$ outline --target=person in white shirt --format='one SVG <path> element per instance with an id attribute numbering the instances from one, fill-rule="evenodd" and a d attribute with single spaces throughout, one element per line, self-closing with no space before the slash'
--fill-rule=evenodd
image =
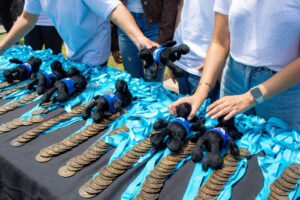
<path id="1" fill-rule="evenodd" d="M 222 71 L 228 53 L 230 53 L 230 58 L 224 70 L 221 85 L 221 95 L 223 97 L 208 107 L 206 117 L 218 118 L 224 115 L 226 120 L 238 113 L 247 111 L 248 114 L 256 114 L 266 119 L 273 117 L 279 118 L 285 121 L 293 128 L 300 128 L 300 83 L 300 0 L 294 0 L 284 1 L 278 0 L 216 0 L 214 8 L 215 12 L 215 24 L 214 35 L 205 61 L 203 73 L 197 90 L 193 96 L 182 98 L 171 105 L 169 109 L 172 114 L 175 114 L 175 107 L 184 102 L 190 103 L 193 108 L 190 117 L 194 115 L 199 108 L 217 79 L 217 75 Z"/>
<path id="2" fill-rule="evenodd" d="M 33 50 L 39 50 L 43 49 L 43 44 L 45 47 L 45 49 L 49 49 L 48 48 L 52 50 L 53 54 L 57 54 L 61 53 L 62 45 L 63 42 L 60 36 L 55 28 L 53 23 L 51 19 L 45 15 L 46 14 L 42 12 L 39 16 L 38 20 L 35 26 L 24 38 L 24 44 L 32 47 Z"/>
<path id="3" fill-rule="evenodd" d="M 66 45 L 68 59 L 69 58 L 74 61 L 78 61 L 84 63 L 88 63 L 95 66 L 106 63 L 110 54 L 110 45 L 111 41 L 110 30 L 110 24 L 109 19 L 123 30 L 135 44 L 140 49 L 144 47 L 149 48 L 156 46 L 160 46 L 156 43 L 151 41 L 143 35 L 137 26 L 134 20 L 124 5 L 118 0 L 101 0 L 97 1 L 91 0 L 79 0 L 75 2 L 72 0 L 66 0 L 62 1 L 58 0 L 26 0 L 23 12 L 7 36 L 0 44 L 0 55 L 11 46 L 19 39 L 25 35 L 34 27 L 39 15 L 43 11 L 53 22 L 55 27 L 62 38 Z"/>
<path id="4" fill-rule="evenodd" d="M 214 0 L 206 1 L 208 0 L 198 0 L 196 1 L 182 0 L 180 5 L 180 9 L 178 13 L 177 22 L 177 27 L 173 39 L 179 44 L 187 44 L 191 51 L 187 54 L 182 56 L 180 60 L 174 63 L 185 71 L 185 75 L 181 78 L 176 78 L 179 86 L 179 93 L 183 95 L 193 94 L 197 88 L 202 72 L 203 67 L 205 58 L 211 41 L 213 36 L 214 26 Z M 218 99 L 219 87 L 218 83 L 215 88 L 212 90 L 208 96 L 213 101 Z"/>

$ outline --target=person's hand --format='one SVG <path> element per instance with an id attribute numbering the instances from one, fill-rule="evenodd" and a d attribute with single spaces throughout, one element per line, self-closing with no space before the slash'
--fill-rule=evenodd
<path id="1" fill-rule="evenodd" d="M 137 48 L 140 50 L 144 48 L 151 49 L 155 47 L 159 47 L 160 45 L 156 42 L 151 41 L 151 40 L 146 37 L 145 37 L 138 39 L 138 41 L 136 43 Z"/>
<path id="2" fill-rule="evenodd" d="M 177 81 L 174 75 L 172 70 L 169 68 L 168 67 L 170 77 L 173 82 L 176 83 Z"/>
<path id="3" fill-rule="evenodd" d="M 250 92 L 247 92 L 241 95 L 226 96 L 222 98 L 215 102 L 207 108 L 207 112 L 206 117 L 211 117 L 213 120 L 222 116 L 225 116 L 224 120 L 228 120 L 232 117 L 237 114 L 245 111 L 249 109 L 254 106 L 255 106 L 256 102 L 255 101 L 251 95 Z"/>
<path id="4" fill-rule="evenodd" d="M 205 99 L 205 97 L 195 95 L 191 95 L 193 96 L 185 97 L 181 98 L 176 101 L 169 106 L 169 110 L 171 115 L 176 115 L 176 109 L 180 104 L 187 103 L 191 105 L 192 106 L 192 110 L 189 116 L 188 115 L 188 120 L 192 119 L 193 118 L 200 107 Z"/>
<path id="5" fill-rule="evenodd" d="M 122 59 L 119 51 L 114 51 L 113 53 L 112 51 L 112 55 L 114 59 L 114 61 L 118 64 L 122 64 Z"/>
<path id="6" fill-rule="evenodd" d="M 197 67 L 198 72 L 199 71 L 202 71 L 204 67 L 204 65 Z"/>

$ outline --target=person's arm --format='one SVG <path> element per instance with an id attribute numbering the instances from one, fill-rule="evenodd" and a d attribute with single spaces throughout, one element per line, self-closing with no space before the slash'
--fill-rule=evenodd
<path id="1" fill-rule="evenodd" d="M 213 38 L 209 47 L 205 61 L 202 76 L 195 94 L 189 97 L 184 97 L 178 100 L 169 106 L 170 113 L 175 116 L 176 112 L 176 107 L 183 103 L 189 103 L 192 107 L 191 113 L 189 117 L 192 118 L 200 107 L 205 99 L 206 99 L 209 92 L 215 84 L 219 74 L 223 69 L 229 51 L 230 43 L 230 36 L 228 22 L 228 16 L 220 14 L 216 12 L 215 15 L 215 21 Z"/>
<path id="2" fill-rule="evenodd" d="M 266 100 L 278 94 L 295 85 L 300 82 L 300 56 L 293 61 L 269 79 L 257 86 L 261 89 L 263 95 L 263 99 Z M 225 121 L 237 114 L 245 111 L 256 105 L 255 101 L 252 97 L 249 91 L 245 93 L 240 95 L 228 96 L 222 98 L 211 105 L 207 108 L 208 113 L 207 113 L 206 117 L 211 117 L 214 119 L 225 115 Z"/>
<path id="3" fill-rule="evenodd" d="M 112 22 L 121 28 L 126 34 L 134 43 L 137 47 L 138 49 L 147 48 L 149 49 L 155 46 L 156 47 L 160 46 L 157 43 L 150 40 L 146 37 L 144 35 L 138 27 L 134 19 L 126 7 L 122 4 L 120 4 L 110 13 L 109 18 Z"/>
<path id="4" fill-rule="evenodd" d="M 38 15 L 31 14 L 25 11 L 23 11 L 23 12 L 19 18 L 17 20 L 11 29 L 8 34 L 0 43 L 0 55 L 4 53 L 4 52 L 18 41 L 23 37 L 29 32 L 32 30 L 36 23 L 38 19 Z"/>

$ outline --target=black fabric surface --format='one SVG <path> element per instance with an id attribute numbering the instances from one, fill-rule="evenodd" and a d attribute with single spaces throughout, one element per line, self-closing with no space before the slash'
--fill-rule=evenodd
<path id="1" fill-rule="evenodd" d="M 95 162 L 84 168 L 75 175 L 69 178 L 62 178 L 57 173 L 58 169 L 66 163 L 71 158 L 82 153 L 88 147 L 103 134 L 103 132 L 91 138 L 77 147 L 61 155 L 55 157 L 47 163 L 38 163 L 34 158 L 41 149 L 61 140 L 80 128 L 85 122 L 81 121 L 72 125 L 41 136 L 21 147 L 13 147 L 9 145 L 10 141 L 27 130 L 37 125 L 25 127 L 21 127 L 13 131 L 6 133 L 0 135 L 0 199 L 23 200 L 82 200 L 78 193 L 79 188 L 95 174 L 101 167 L 106 165 L 114 149 L 111 150 Z M 258 167 L 256 157 L 252 157 L 249 161 L 246 176 L 233 187 L 232 200 L 251 200 L 255 198 L 263 186 L 263 177 L 260 168 Z M 165 183 L 160 195 L 160 200 L 178 200 L 182 199 L 195 165 L 192 161 L 189 161 L 172 176 Z M 103 192 L 92 199 L 111 200 L 117 200 L 128 186 L 137 176 L 145 166 L 145 162 L 129 170 L 118 178 L 106 189 Z M 28 110 L 38 103 L 32 103 L 24 107 L 19 108 L 4 115 L 0 115 L 0 124 L 19 117 Z M 48 119 L 56 116 L 64 112 L 61 108 L 48 113 L 45 117 Z M 4 104 L 8 100 L 0 100 L 0 105 Z"/>

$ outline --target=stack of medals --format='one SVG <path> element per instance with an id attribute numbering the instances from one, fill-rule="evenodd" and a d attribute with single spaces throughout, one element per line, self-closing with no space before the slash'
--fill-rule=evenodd
<path id="1" fill-rule="evenodd" d="M 193 199 L 196 200 L 201 200 L 210 199 L 212 200 L 217 198 L 217 197 L 224 188 L 226 183 L 229 179 L 232 174 L 234 174 L 237 169 L 238 161 L 238 160 L 228 153 L 224 157 L 223 166 L 221 169 L 215 170 L 214 171 L 209 178 L 205 183 L 200 189 L 197 196 Z M 252 154 L 247 150 L 243 148 L 240 148 L 240 158 L 248 157 Z"/>
<path id="2" fill-rule="evenodd" d="M 0 107 L 0 115 L 4 114 L 17 108 L 23 104 L 31 102 L 31 101 L 39 96 L 37 93 L 33 93 L 29 94 L 22 98 L 16 101 L 6 105 Z"/>
<path id="3" fill-rule="evenodd" d="M 101 123 L 94 123 L 88 126 L 84 129 L 59 142 L 45 148 L 40 151 L 36 157 L 37 162 L 46 162 L 52 159 L 53 156 L 56 156 L 69 150 L 77 146 L 81 143 L 85 141 L 90 137 L 94 136 L 95 135 L 100 131 L 105 129 L 108 125 L 126 111 L 121 111 L 116 113 L 115 113 L 107 119 L 103 119 Z M 85 153 L 87 154 L 86 155 L 91 157 L 92 156 L 96 156 L 91 154 L 94 152 L 90 152 L 90 154 Z"/>
<path id="4" fill-rule="evenodd" d="M 71 118 L 74 116 L 76 116 L 82 112 L 82 110 L 89 104 L 85 104 L 85 105 L 74 108 L 70 113 L 66 113 L 58 116 L 47 121 L 38 126 L 26 131 L 26 132 L 19 136 L 13 140 L 12 140 L 10 144 L 13 146 L 21 146 L 28 142 L 32 140 L 36 137 L 41 133 L 49 129 L 55 125 L 61 122 Z M 33 116 L 36 117 L 38 116 Z"/>
<path id="5" fill-rule="evenodd" d="M 26 87 L 29 83 L 25 83 L 21 85 L 19 85 L 11 89 L 5 90 L 7 91 L 0 92 L 0 98 L 2 98 L 17 91 L 22 89 Z"/>
<path id="6" fill-rule="evenodd" d="M 39 122 L 43 121 L 43 117 L 41 116 L 32 116 L 34 117 L 23 119 L 17 118 L 11 121 L 0 125 L 0 134 L 5 133 L 18 128 L 21 126 L 27 126 L 31 125 L 35 123 L 39 123 Z"/>
<path id="7" fill-rule="evenodd" d="M 16 84 L 20 82 L 19 80 L 14 80 L 12 83 L 4 82 L 0 84 L 0 89 L 3 89 L 11 86 Z"/>
<path id="8" fill-rule="evenodd" d="M 101 157 L 105 152 L 109 150 L 112 146 L 104 142 L 104 137 L 103 137 L 93 145 L 86 151 L 80 155 L 70 159 L 66 164 L 66 165 L 62 167 L 58 170 L 58 174 L 63 177 L 68 177 L 73 176 L 76 172 L 80 170 L 85 166 L 91 163 Z M 124 124 L 122 128 L 117 128 L 111 131 L 107 134 L 107 136 L 114 135 L 123 132 L 128 132 L 129 130 Z"/>
<path id="9" fill-rule="evenodd" d="M 90 198 L 95 196 L 99 193 L 101 192 L 109 186 L 117 177 L 126 172 L 126 170 L 136 163 L 139 159 L 142 156 L 153 147 L 152 143 L 150 141 L 150 135 L 158 133 L 154 130 L 147 138 L 135 145 L 132 149 L 127 152 L 122 156 L 116 160 L 112 162 L 111 163 L 110 165 L 102 167 L 98 175 L 91 179 L 82 186 L 79 191 L 80 196 L 84 197 L 85 198 Z"/>
<path id="10" fill-rule="evenodd" d="M 135 200 L 155 200 L 159 198 L 159 194 L 167 177 L 171 174 L 176 167 L 177 164 L 184 158 L 188 156 L 191 152 L 196 143 L 192 143 L 191 140 L 187 140 L 184 144 L 179 152 L 175 154 L 175 153 L 170 154 L 163 158 L 161 160 L 158 164 L 150 173 L 146 178 L 145 182 L 142 184 L 142 188 L 139 192 L 139 193 L 135 198 Z"/>
<path id="11" fill-rule="evenodd" d="M 288 193 L 289 195 L 289 192 L 295 189 L 299 181 L 300 177 L 300 165 L 298 164 L 291 164 L 290 166 L 285 168 L 280 177 L 274 181 L 275 182 L 270 185 L 271 190 L 268 197 L 268 200 L 278 200 L 276 199 L 285 200 L 289 200 Z"/>

